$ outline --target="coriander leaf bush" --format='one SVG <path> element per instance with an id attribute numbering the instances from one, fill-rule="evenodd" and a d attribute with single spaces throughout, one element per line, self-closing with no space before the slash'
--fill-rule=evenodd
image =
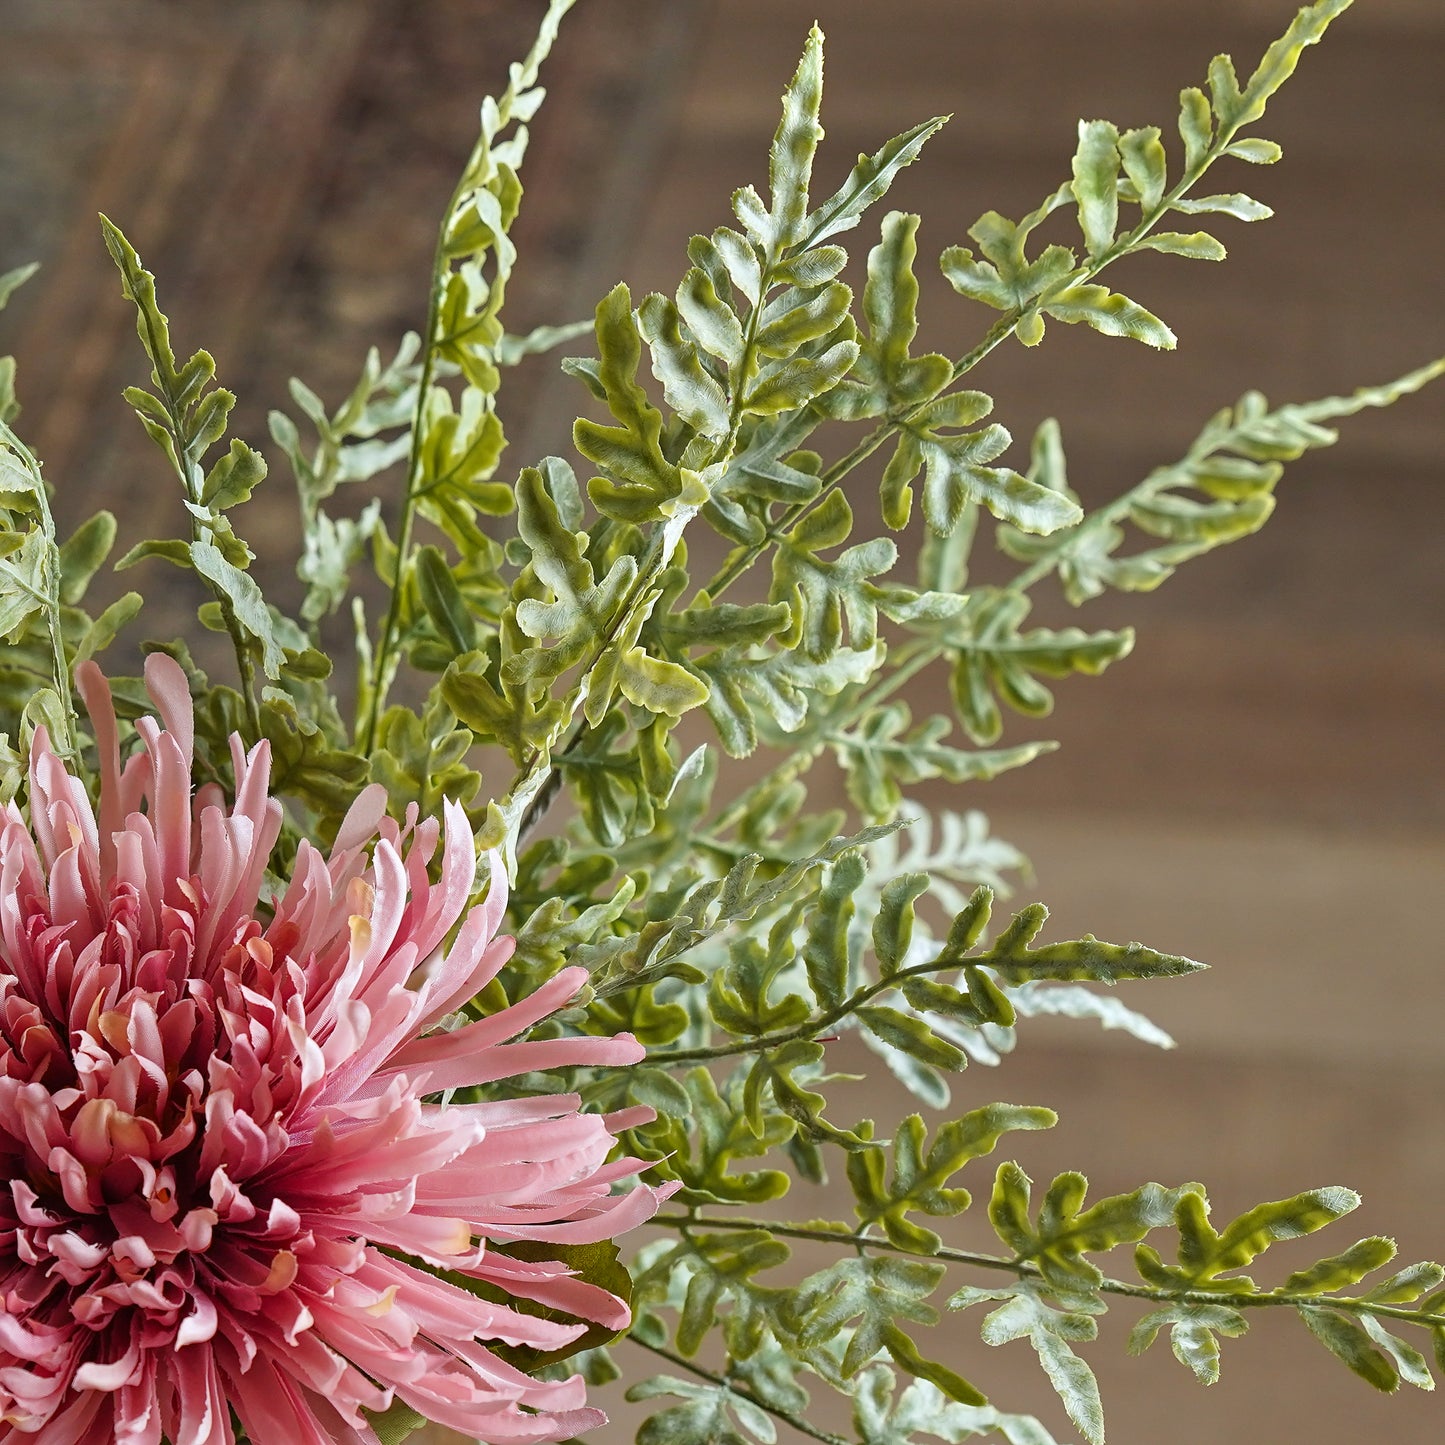
<path id="1" fill-rule="evenodd" d="M 661 1205 L 642 1244 L 621 1256 L 605 1236 L 532 1247 L 477 1223 L 465 1234 L 516 1272 L 552 1270 L 584 1292 L 525 1294 L 519 1308 L 547 1325 L 487 1328 L 502 1276 L 468 1280 L 423 1248 L 412 1266 L 474 1301 L 497 1368 L 554 1382 L 556 1400 L 618 1377 L 649 1410 L 639 1445 L 744 1445 L 800 1437 L 846 1445 L 1053 1439 L 1023 1402 L 989 1403 L 984 1358 L 941 1359 L 927 1332 L 945 1311 L 973 1311 L 987 1346 L 1027 1342 L 1078 1435 L 1102 1445 L 1105 1415 L 1086 1349 L 1118 1298 L 1145 1302 L 1128 1350 L 1160 1340 L 1205 1384 L 1261 1309 L 1287 1312 L 1369 1385 L 1430 1387 L 1445 1358 L 1445 1269 L 1395 1261 L 1391 1240 L 1299 1244 L 1359 1204 L 1348 1188 L 1316 1188 L 1214 1221 L 1203 1184 L 1153 1184 L 1098 1199 L 1073 1169 L 1038 1187 L 1015 1163 L 976 1162 L 1057 1118 L 1046 1106 L 982 1103 L 956 1079 L 970 1061 L 996 1065 L 1031 1016 L 1091 1017 L 1160 1045 L 1169 1036 L 1107 989 L 1202 967 L 1141 944 L 1048 939 L 1042 904 L 1003 907 L 1026 863 L 977 813 L 937 808 L 940 788 L 1023 767 L 1051 744 L 1004 742 L 1009 717 L 1051 712 L 1050 680 L 1120 664 L 1134 644 L 1130 629 L 1036 626 L 1029 615 L 1042 588 L 1079 607 L 1107 592 L 1153 590 L 1189 559 L 1246 537 L 1266 523 L 1288 463 L 1337 439 L 1333 423 L 1423 388 L 1445 362 L 1339 397 L 1276 406 L 1254 391 L 1209 418 L 1188 451 L 1089 512 L 1069 487 L 1061 429 L 1050 419 L 1016 443 L 973 376 L 1001 345 L 1039 346 L 1051 321 L 1169 350 L 1171 327 L 1114 285 L 1138 252 L 1221 261 L 1220 222 L 1264 220 L 1269 209 L 1234 187 L 1244 166 L 1278 162 L 1281 148 L 1255 132 L 1273 96 L 1350 0 L 1309 4 L 1245 79 L 1220 55 L 1167 127 L 1084 121 L 1060 186 L 1017 221 L 989 210 L 936 260 L 958 297 L 958 354 L 917 353 L 919 216 L 885 208 L 889 186 L 947 120 L 932 117 L 861 157 L 836 194 L 815 196 L 824 35 L 815 26 L 785 94 L 763 186 L 734 193 L 731 220 L 691 239 L 672 295 L 609 291 L 589 324 L 510 334 L 503 319 L 529 122 L 543 99 L 538 75 L 572 0 L 551 0 L 533 50 L 481 111 L 480 133 L 440 222 L 423 326 L 388 360 L 371 353 L 351 394 L 332 405 L 298 381 L 269 428 L 298 490 L 302 603 L 291 617 L 265 598 L 235 511 L 269 477 L 262 452 L 227 432 L 233 403 L 206 351 L 179 356 L 152 277 L 117 225 L 102 223 L 151 375 L 125 395 L 176 477 L 176 534 L 132 547 L 115 568 L 170 564 L 196 576 L 202 625 L 229 635 L 235 676 L 212 680 L 179 638 L 149 643 L 148 680 L 113 677 L 115 720 L 98 715 L 92 663 L 143 608 L 137 591 L 92 616 L 83 604 L 117 532 L 106 512 L 58 539 L 39 463 L 20 438 L 13 364 L 0 364 L 0 606 L 3 793 L 16 826 L 46 827 L 32 755 L 53 753 L 95 795 L 107 748 L 155 750 L 150 699 L 183 685 L 193 704 L 194 781 L 243 812 L 246 750 L 264 747 L 280 802 L 258 916 L 274 922 L 286 884 L 320 850 L 356 848 L 359 811 L 384 807 L 383 838 L 432 835 L 407 864 L 424 890 L 438 816 L 496 858 L 485 908 L 516 948 L 447 1007 L 453 1045 L 423 1039 L 414 1058 L 452 1059 L 468 1037 L 513 1050 L 509 1069 L 454 1065 L 426 1107 L 600 1114 L 617 1136 L 608 1178 Z M 591 340 L 560 365 L 579 385 L 573 455 L 503 468 L 502 383 L 523 357 Z M 884 1125 L 843 1114 L 832 1058 L 848 1030 L 918 1098 L 918 1112 Z M 397 1441 L 446 1411 L 373 1371 L 362 1422 L 323 1438 Z M 595 1412 L 548 1415 L 522 1386 L 491 1439 L 552 1439 L 595 1427 Z M 797 1219 L 784 1201 L 795 1181 L 836 1180 L 848 1219 Z M 270 1445 L 279 1427 L 255 1413 L 178 1430 L 172 1445 L 245 1437 Z M 338 612 L 353 622 L 355 688 L 336 688 L 321 629 Z M 1017 569 L 1005 584 L 970 585 L 971 549 L 988 536 Z M 809 806 L 809 773 L 828 758 L 843 772 L 847 809 Z M 970 1208 L 987 1212 L 994 1252 L 954 1248 L 947 1223 Z M 851 1434 L 816 1425 L 812 1394 L 834 1389 L 851 1399 Z M 917 677 L 946 676 L 950 713 L 915 716 Z M 727 545 L 711 576 L 689 566 L 689 540 L 706 528 Z M 682 719 L 706 720 L 707 742 L 684 749 L 677 734 Z M 833 1258 L 810 1274 L 791 1255 L 800 1242 Z M 842 277 L 859 245 L 867 254 L 859 292 Z M 920 539 L 905 567 L 895 533 Z"/>

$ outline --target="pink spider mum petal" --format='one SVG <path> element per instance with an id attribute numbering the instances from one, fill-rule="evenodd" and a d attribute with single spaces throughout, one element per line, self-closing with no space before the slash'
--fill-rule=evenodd
<path id="1" fill-rule="evenodd" d="M 586 972 L 570 968 L 509 1007 L 449 1032 L 430 1032 L 502 969 L 513 942 L 494 936 L 505 909 L 506 877 L 493 857 L 486 901 L 466 910 L 477 880 L 474 840 L 461 808 L 447 804 L 443 820 L 389 821 L 379 786 L 358 797 L 327 856 L 303 841 L 278 902 L 260 906 L 265 864 L 281 828 L 281 806 L 269 796 L 269 745 L 232 746 L 237 792 L 228 812 L 215 785 L 191 790 L 194 724 L 186 677 L 174 660 L 153 655 L 145 678 L 160 717 L 138 720 L 139 751 L 123 763 L 109 689 L 92 663 L 76 670 L 99 752 L 99 814 L 38 729 L 30 755 L 29 820 L 13 804 L 0 815 L 0 1250 L 0 1439 L 65 1445 L 229 1445 L 233 1409 L 254 1445 L 375 1445 L 367 1414 L 400 1401 L 480 1442 L 556 1442 L 604 1423 L 578 1379 L 538 1382 L 503 1360 L 494 1345 L 562 1349 L 586 1331 L 493 1299 L 532 1302 L 617 1330 L 629 1322 L 626 1303 L 553 1261 L 523 1261 L 495 1247 L 517 1240 L 577 1244 L 609 1239 L 651 1216 L 660 1196 L 644 1186 L 616 1192 L 638 1161 L 608 1161 L 627 1117 L 584 1115 L 570 1094 L 441 1107 L 432 1095 L 555 1065 L 636 1063 L 643 1052 L 633 1037 L 515 1040 L 576 996 Z M 460 1274 L 491 1286 L 487 1300 L 453 1282 Z M 438 882 L 428 871 L 440 844 Z"/>

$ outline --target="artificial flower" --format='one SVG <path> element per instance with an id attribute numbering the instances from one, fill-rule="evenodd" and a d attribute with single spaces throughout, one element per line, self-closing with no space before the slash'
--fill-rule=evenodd
<path id="1" fill-rule="evenodd" d="M 91 663 L 76 669 L 99 752 L 99 810 L 38 728 L 29 758 L 28 820 L 13 803 L 0 819 L 0 1149 L 8 1185 L 0 1190 L 0 1440 L 77 1445 L 231 1445 L 234 1414 L 254 1445 L 324 1445 L 377 1441 L 369 1416 L 398 1402 L 484 1443 L 560 1441 L 602 1423 L 579 1378 L 538 1381 L 498 1355 L 496 1344 L 562 1350 L 593 1321 L 615 1330 L 629 1323 L 625 1302 L 558 1263 L 506 1253 L 517 1240 L 560 1246 L 609 1240 L 650 1216 L 658 1197 L 646 1187 L 621 1188 L 637 1162 L 610 1159 L 622 1121 L 584 1113 L 569 1094 L 447 1104 L 438 1095 L 561 1065 L 624 1065 L 642 1056 L 632 1036 L 511 1041 L 573 999 L 587 975 L 570 967 L 513 1005 L 453 1028 L 457 1010 L 497 976 L 514 944 L 496 933 L 506 902 L 506 877 L 493 858 L 486 901 L 467 910 L 478 872 L 474 839 L 460 806 L 435 819 L 388 820 L 381 788 L 367 789 L 349 812 L 328 855 L 303 840 L 286 886 L 265 903 L 266 865 L 281 830 L 281 804 L 269 795 L 269 746 L 233 742 L 234 804 L 212 783 L 192 792 L 193 712 L 185 673 L 161 654 L 148 659 L 145 679 L 160 716 L 137 720 L 140 748 L 123 764 L 109 688 Z M 440 840 L 438 882 L 428 872 Z"/>

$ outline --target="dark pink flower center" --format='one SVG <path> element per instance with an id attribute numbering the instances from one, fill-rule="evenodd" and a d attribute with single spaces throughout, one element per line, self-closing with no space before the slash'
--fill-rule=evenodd
<path id="1" fill-rule="evenodd" d="M 287 1036 L 286 1000 L 299 997 L 303 974 L 286 960 L 279 966 L 256 921 L 245 921 L 210 978 L 192 976 L 195 921 L 188 912 L 166 909 L 163 947 L 139 951 L 133 898 L 120 895 L 113 902 L 107 929 L 83 945 L 80 961 L 69 936 L 37 906 L 26 921 L 27 956 L 0 975 L 0 1156 L 10 1185 L 0 1197 L 0 1257 L 9 1256 L 3 1284 L 7 1312 L 60 1327 L 74 1320 L 96 1333 L 124 1327 L 112 1343 L 122 1357 L 135 1347 L 180 1346 L 214 1334 L 218 1299 L 248 1313 L 295 1283 L 303 1258 L 316 1255 L 316 1240 L 261 1177 L 291 1144 L 281 1113 L 294 1098 L 299 1066 Z M 360 1252 L 331 1244 L 331 1265 L 344 1269 Z M 295 1067 L 278 1072 L 277 1053 Z"/>

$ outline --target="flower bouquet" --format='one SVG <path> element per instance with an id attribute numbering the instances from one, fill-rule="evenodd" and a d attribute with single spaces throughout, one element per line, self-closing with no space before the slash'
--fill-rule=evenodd
<path id="1" fill-rule="evenodd" d="M 1055 583 L 1068 603 L 1157 587 L 1184 561 L 1258 530 L 1288 461 L 1335 440 L 1332 422 L 1422 388 L 1445 364 L 1343 397 L 1273 407 L 1255 392 L 1210 418 L 1187 453 L 1092 512 L 1068 486 L 1059 427 L 1045 420 L 1021 464 L 971 374 L 1001 345 L 1038 346 L 1050 321 L 1169 349 L 1170 327 L 1099 277 L 1136 252 L 1219 261 L 1225 248 L 1205 225 L 1268 215 L 1249 195 L 1208 191 L 1215 168 L 1274 163 L 1280 147 L 1254 133 L 1270 99 L 1350 0 L 1310 4 L 1244 80 L 1224 55 L 1181 98 L 1176 143 L 1157 128 L 1082 122 L 1068 179 L 1019 221 L 990 210 L 937 264 L 988 324 L 957 356 L 917 352 L 917 217 L 880 204 L 945 120 L 930 118 L 860 159 L 836 194 L 813 195 L 824 39 L 815 27 L 786 93 L 763 188 L 734 193 L 735 222 L 693 238 L 675 295 L 608 292 L 589 323 L 512 335 L 501 320 L 540 68 L 573 0 L 551 0 L 535 46 L 494 100 L 440 224 L 424 325 L 333 408 L 298 381 L 270 431 L 299 496 L 301 606 L 289 614 L 262 595 L 239 513 L 269 464 L 227 428 L 233 403 L 206 351 L 178 356 L 153 278 L 116 224 L 102 223 L 151 375 L 125 395 L 175 477 L 175 535 L 137 543 L 113 565 L 184 568 L 235 665 L 213 679 L 183 637 L 142 641 L 140 676 L 124 658 L 144 599 L 130 591 L 92 615 L 85 601 L 118 533 L 105 511 L 60 540 L 40 464 L 24 443 L 12 363 L 0 361 L 0 791 L 0 1262 L 0 1440 L 56 1445 L 390 1445 L 438 1426 L 484 1444 L 614 1440 L 588 1388 L 621 1379 L 645 1414 L 640 1445 L 908 1445 L 986 1437 L 1049 1445 L 1049 1427 L 981 1389 L 984 1362 L 930 1342 L 940 1311 L 978 1310 L 985 1344 L 1028 1341 L 1075 1432 L 1102 1445 L 1103 1406 L 1082 1346 L 1117 1297 L 1146 1302 L 1127 1343 L 1142 1352 L 1161 1336 L 1204 1383 L 1261 1310 L 1289 1313 L 1372 1386 L 1434 1385 L 1424 1348 L 1445 1364 L 1445 1269 L 1394 1265 L 1384 1237 L 1295 1254 L 1277 1284 L 1240 1273 L 1273 1245 L 1322 1230 L 1359 1203 L 1348 1188 L 1318 1188 L 1215 1222 L 1204 1186 L 1151 1184 L 1090 1201 L 1084 1175 L 1066 1170 L 1038 1191 L 1015 1162 L 983 1184 L 995 1251 L 962 1250 L 934 1227 L 970 1208 L 981 1159 L 1013 1132 L 1051 1126 L 1048 1107 L 952 1103 L 948 1075 L 1006 1052 L 1022 1019 L 1054 1012 L 1160 1032 L 1097 986 L 1191 974 L 1200 964 L 1134 943 L 1042 940 L 1047 910 L 996 906 L 1023 860 L 941 790 L 1029 763 L 1042 745 L 1000 746 L 1005 709 L 1038 716 L 1053 705 L 1045 679 L 1101 671 L 1131 650 L 1130 631 L 1028 626 L 1032 589 Z M 577 340 L 575 454 L 505 472 L 498 392 L 513 365 Z M 919 1099 L 919 1111 L 881 1125 L 844 1116 L 837 1086 L 848 1032 Z M 954 714 L 914 718 L 907 688 L 929 668 L 948 675 Z M 970 550 L 987 533 L 1016 568 L 1005 584 L 969 583 Z M 848 807 L 809 806 L 808 774 L 826 758 L 842 770 Z M 835 1220 L 796 1215 L 782 1198 L 833 1179 Z M 706 529 L 727 549 L 715 571 L 689 566 L 689 541 Z M 863 227 L 867 261 L 855 269 L 840 239 Z"/>

